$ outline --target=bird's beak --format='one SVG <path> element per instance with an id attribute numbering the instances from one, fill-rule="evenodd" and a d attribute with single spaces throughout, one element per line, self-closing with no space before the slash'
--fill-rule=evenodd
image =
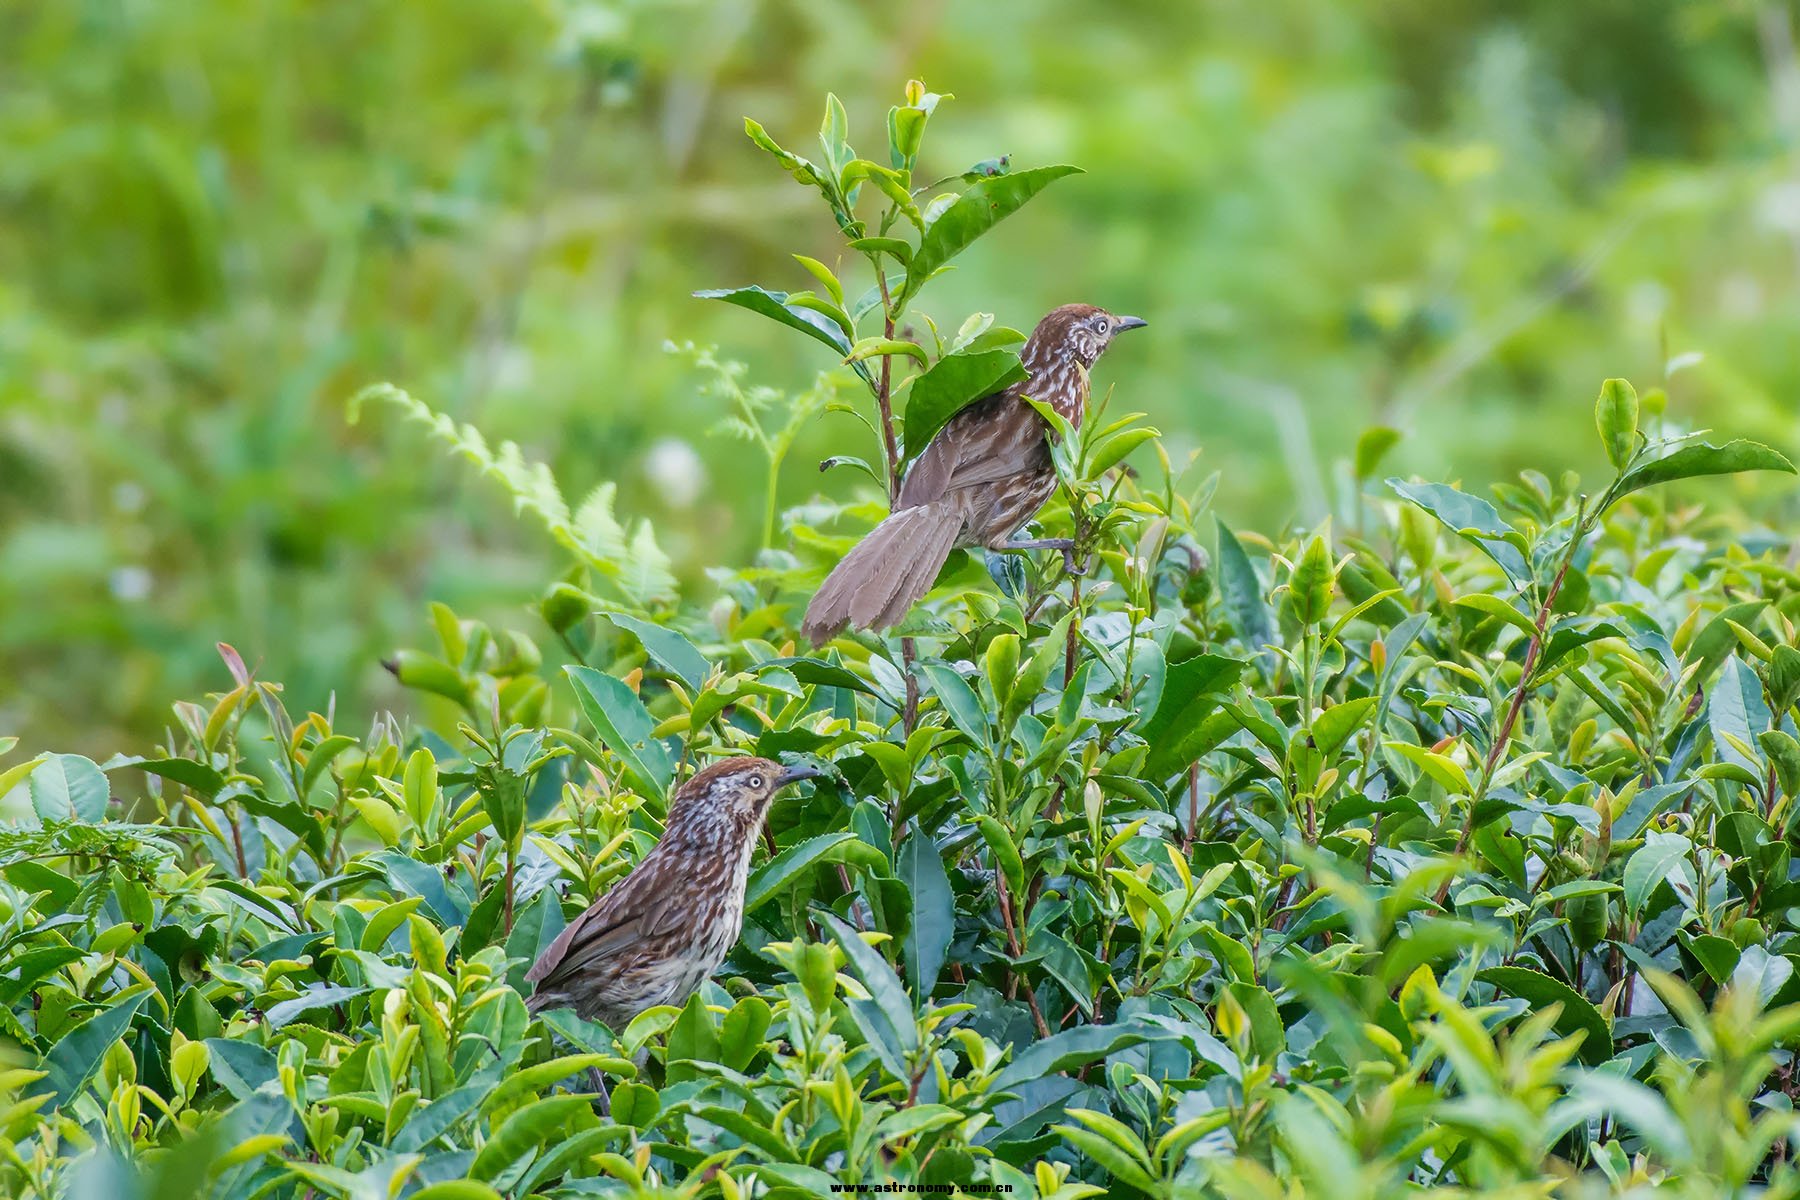
<path id="1" fill-rule="evenodd" d="M 1119 332 L 1144 327 L 1149 323 L 1143 319 L 1133 316 L 1117 316 L 1115 320 L 1115 331 Z"/>
<path id="2" fill-rule="evenodd" d="M 815 767 L 804 765 L 786 767 L 777 778 L 777 788 L 784 787 L 796 782 L 807 779 L 817 778 L 823 775 L 822 771 Z"/>

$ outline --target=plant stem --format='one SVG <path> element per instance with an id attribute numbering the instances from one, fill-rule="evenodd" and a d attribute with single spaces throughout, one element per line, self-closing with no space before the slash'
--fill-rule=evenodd
<path id="1" fill-rule="evenodd" d="M 1584 497 L 1578 504 L 1575 525 L 1556 572 L 1540 603 L 1518 683 L 1484 762 L 1480 778 L 1471 797 L 1454 852 L 1459 857 L 1465 853 L 1472 836 L 1477 806 L 1484 799 L 1533 685 L 1554 603 L 1565 581 L 1576 551 L 1588 532 L 1589 516 Z M 1433 899 L 1441 906 L 1453 881 L 1447 877 L 1439 887 Z M 1604 501 L 1595 512 L 1596 516 L 1607 507 Z"/>
<path id="2" fill-rule="evenodd" d="M 513 848 L 509 845 L 507 849 L 506 869 L 503 884 L 503 922 L 506 933 L 510 936 L 514 921 L 514 878 L 516 863 Z"/>
<path id="3" fill-rule="evenodd" d="M 997 892 L 1010 955 L 1016 959 L 1023 954 L 1016 930 L 1009 890 L 1004 873 L 997 866 L 995 875 Z M 1033 989 L 1026 983 L 1024 989 L 1025 997 L 1040 1037 L 1049 1038 L 1051 1032 L 1037 1002 Z M 1009 964 L 1009 994 L 1016 994 L 1023 981 L 1015 969 Z"/>
<path id="4" fill-rule="evenodd" d="M 899 496 L 900 470 L 899 451 L 894 426 L 891 401 L 891 355 L 882 355 L 876 396 L 881 418 L 888 479 L 888 497 L 891 508 Z M 883 309 L 885 337 L 892 341 L 895 334 L 895 323 L 892 302 L 880 256 L 873 256 Z"/>

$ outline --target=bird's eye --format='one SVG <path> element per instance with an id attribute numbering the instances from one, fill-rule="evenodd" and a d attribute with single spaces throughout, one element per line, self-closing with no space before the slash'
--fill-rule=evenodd
<path id="1" fill-rule="evenodd" d="M 765 782 L 764 778 L 761 774 L 757 774 L 750 777 L 749 781 L 749 786 L 753 789 L 761 789 Z"/>
<path id="2" fill-rule="evenodd" d="M 1108 329 L 1108 321 L 1104 319 L 1100 319 L 1097 323 L 1097 332 L 1103 335 L 1107 333 Z"/>

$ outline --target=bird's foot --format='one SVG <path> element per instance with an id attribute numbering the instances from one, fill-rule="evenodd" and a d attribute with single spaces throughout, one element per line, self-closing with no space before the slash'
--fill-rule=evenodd
<path id="1" fill-rule="evenodd" d="M 1038 539 L 1014 539 L 994 548 L 1004 552 L 1022 552 L 1044 549 L 1053 549 L 1061 552 L 1067 573 L 1074 576 L 1086 575 L 1085 567 L 1077 562 L 1075 540 L 1068 538 L 1040 538 Z"/>

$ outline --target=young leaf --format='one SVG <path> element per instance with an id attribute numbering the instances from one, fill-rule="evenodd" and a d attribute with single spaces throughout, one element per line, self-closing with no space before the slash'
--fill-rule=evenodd
<path id="1" fill-rule="evenodd" d="M 1595 422 L 1609 461 L 1616 468 L 1623 470 L 1636 450 L 1639 404 L 1638 396 L 1630 383 L 1624 379 L 1612 378 L 1604 382 L 1595 406 Z"/>

